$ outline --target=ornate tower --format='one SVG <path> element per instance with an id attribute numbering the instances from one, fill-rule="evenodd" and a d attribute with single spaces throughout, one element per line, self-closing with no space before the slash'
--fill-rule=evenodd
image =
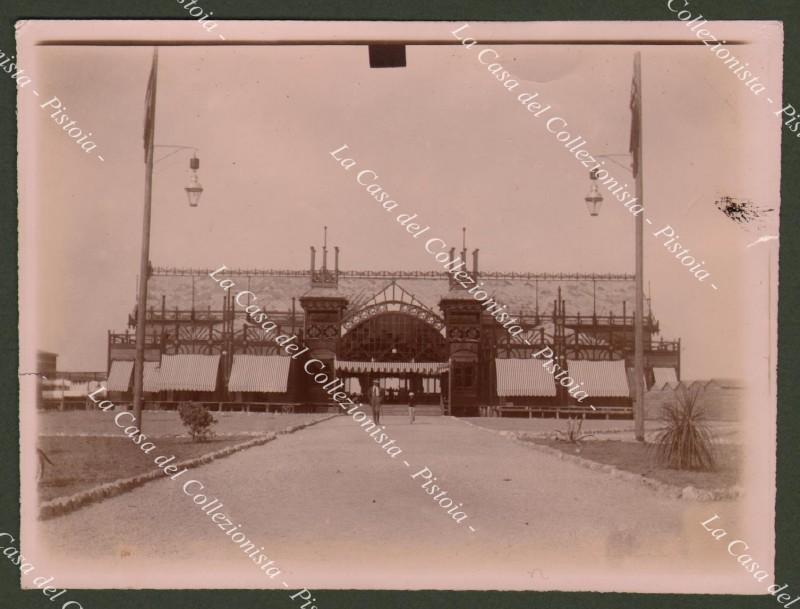
<path id="1" fill-rule="evenodd" d="M 450 372 L 449 379 L 449 400 L 451 413 L 462 412 L 466 409 L 473 409 L 479 405 L 480 390 L 481 342 L 481 327 L 482 305 L 459 283 L 451 279 L 450 290 L 447 296 L 440 301 L 439 306 L 442 311 L 446 326 L 446 333 L 449 349 Z M 476 285 L 478 280 L 477 249 L 473 254 L 473 271 L 462 270 L 476 283 L 470 285 Z M 461 254 L 461 261 L 467 261 L 466 247 Z M 450 259 L 452 263 L 456 261 L 451 250 Z"/>
<path id="2" fill-rule="evenodd" d="M 327 227 L 325 227 L 325 235 L 323 247 L 323 260 L 321 269 L 315 269 L 315 248 L 311 246 L 310 290 L 299 299 L 305 313 L 305 324 L 304 333 L 305 343 L 309 348 L 308 359 L 316 358 L 325 364 L 324 372 L 332 379 L 334 375 L 334 363 L 341 334 L 341 323 L 348 301 L 338 290 L 338 268 L 339 248 L 335 247 L 335 264 L 333 272 L 327 268 Z M 320 385 L 312 381 L 307 384 L 309 390 L 307 396 L 310 401 L 327 401 L 328 397 Z"/>

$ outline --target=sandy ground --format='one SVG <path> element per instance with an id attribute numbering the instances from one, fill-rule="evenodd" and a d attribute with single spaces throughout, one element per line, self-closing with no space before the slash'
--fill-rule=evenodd
<path id="1" fill-rule="evenodd" d="M 728 528 L 736 530 L 737 504 L 688 502 L 663 498 L 648 489 L 567 463 L 450 417 L 423 417 L 412 427 L 404 417 L 386 417 L 387 430 L 404 452 L 393 459 L 348 417 L 343 416 L 190 471 L 181 481 L 162 479 L 118 497 L 39 524 L 40 546 L 30 553 L 57 577 L 58 585 L 73 588 L 87 587 L 326 588 L 562 589 L 587 590 L 759 593 L 767 585 L 754 583 L 699 523 L 717 513 Z M 221 499 L 223 510 L 282 570 L 275 579 L 267 578 L 182 490 L 182 482 L 199 479 L 208 495 Z M 469 517 L 460 525 L 438 506 L 411 475 L 427 466 Z"/>

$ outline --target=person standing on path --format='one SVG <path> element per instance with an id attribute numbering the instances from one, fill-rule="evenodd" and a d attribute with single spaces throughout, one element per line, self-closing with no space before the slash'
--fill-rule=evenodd
<path id="1" fill-rule="evenodd" d="M 410 424 L 413 424 L 415 419 L 415 395 L 413 391 L 409 392 L 408 399 L 408 407 Z"/>
<path id="2" fill-rule="evenodd" d="M 374 380 L 370 392 L 370 397 L 369 397 L 373 415 L 373 419 L 376 425 L 379 425 L 380 421 L 381 407 L 382 396 L 378 380 Z"/>

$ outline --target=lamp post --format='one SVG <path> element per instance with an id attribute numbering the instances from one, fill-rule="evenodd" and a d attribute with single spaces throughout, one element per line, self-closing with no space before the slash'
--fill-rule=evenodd
<path id="1" fill-rule="evenodd" d="M 636 213 L 635 218 L 635 301 L 634 324 L 634 413 L 635 435 L 637 441 L 644 441 L 644 385 L 643 310 L 644 303 L 643 292 L 643 213 Z M 595 171 L 590 172 L 591 188 L 584 200 L 591 216 L 598 216 L 603 200 L 596 183 L 598 177 Z M 638 174 L 636 178 L 636 194 L 639 204 L 643 205 L 642 192 L 641 165 L 640 161 Z M 627 170 L 632 169 L 614 161 L 613 156 L 624 156 L 630 158 L 630 155 L 618 155 L 595 155 L 599 158 L 608 158 Z"/>
<path id="2" fill-rule="evenodd" d="M 199 160 L 197 156 L 197 148 L 186 146 L 164 145 L 155 145 L 151 139 L 149 143 L 149 153 L 146 157 L 146 175 L 142 243 L 140 262 L 140 281 L 137 308 L 136 339 L 136 349 L 134 371 L 133 413 L 140 432 L 143 426 L 142 416 L 143 398 L 143 377 L 146 331 L 146 311 L 150 270 L 149 254 L 150 244 L 152 185 L 153 167 L 155 162 L 154 157 L 154 148 L 174 148 L 172 152 L 159 159 L 159 162 L 181 150 L 194 150 L 193 155 L 190 161 L 191 176 L 189 185 L 185 189 L 191 207 L 197 207 L 203 189 L 198 180 L 197 173 L 199 166 Z M 151 131 L 154 127 L 155 86 L 153 87 L 152 99 L 153 109 Z"/>
<path id="3" fill-rule="evenodd" d="M 644 442 L 644 397 L 645 393 L 644 380 L 643 309 L 644 305 L 643 284 L 643 227 L 644 215 L 642 209 L 635 214 L 635 302 L 634 325 L 634 411 L 635 436 L 637 441 Z M 644 207 L 643 188 L 642 114 L 642 101 L 641 56 L 638 51 L 635 55 L 630 107 L 632 116 L 631 131 L 630 154 L 617 154 L 599 155 L 598 158 L 606 158 L 632 173 L 636 184 L 636 199 L 640 205 Z M 603 199 L 597 187 L 597 169 L 590 172 L 592 187 L 585 200 L 591 216 L 597 216 Z M 631 161 L 631 166 L 627 167 L 616 161 L 613 157 L 625 157 Z"/>

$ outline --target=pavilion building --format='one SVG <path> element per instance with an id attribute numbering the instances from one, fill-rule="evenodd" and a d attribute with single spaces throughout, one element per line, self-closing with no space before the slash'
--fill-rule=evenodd
<path id="1" fill-rule="evenodd" d="M 308 270 L 226 270 L 224 277 L 234 280 L 237 290 L 248 290 L 278 328 L 268 336 L 209 274 L 211 270 L 157 268 L 150 274 L 146 320 L 144 387 L 147 407 L 174 407 L 179 401 L 199 401 L 223 408 L 324 410 L 334 407 L 329 398 L 303 369 L 304 360 L 318 358 L 346 384 L 344 390 L 358 396 L 377 379 L 389 403 L 405 403 L 411 390 L 419 403 L 440 407 L 443 413 L 474 415 L 484 406 L 503 413 L 518 410 L 540 414 L 587 411 L 590 403 L 596 410 L 631 416 L 634 319 L 634 276 L 619 274 L 550 274 L 478 271 L 478 250 L 473 251 L 470 276 L 514 317 L 525 332 L 512 336 L 448 273 L 441 271 L 370 271 L 340 270 L 338 246 L 333 269 L 328 268 L 326 247 L 320 269 L 315 264 L 316 252 L 313 246 Z M 120 403 L 131 399 L 135 350 L 135 312 L 130 315 L 128 331 L 108 333 L 108 389 Z M 666 378 L 680 380 L 680 341 L 653 340 L 659 329 L 649 304 L 644 316 L 645 379 L 648 387 Z M 542 364 L 546 361 L 531 355 L 551 347 L 555 364 L 582 383 L 588 397 L 579 404 Z M 306 351 L 300 359 L 291 359 L 274 339 L 280 335 L 292 336 Z"/>

